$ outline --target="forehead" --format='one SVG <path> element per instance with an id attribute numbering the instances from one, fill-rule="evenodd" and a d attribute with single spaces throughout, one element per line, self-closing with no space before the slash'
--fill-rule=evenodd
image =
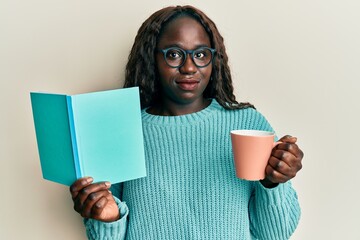
<path id="1" fill-rule="evenodd" d="M 163 47 L 170 45 L 177 45 L 181 47 L 188 48 L 192 48 L 198 46 L 202 46 L 207 45 L 205 46 L 211 47 L 210 40 L 209 36 L 203 26 L 196 20 L 191 17 L 187 16 L 182 16 L 173 20 L 166 25 L 163 30 L 158 42 L 158 46 Z"/>

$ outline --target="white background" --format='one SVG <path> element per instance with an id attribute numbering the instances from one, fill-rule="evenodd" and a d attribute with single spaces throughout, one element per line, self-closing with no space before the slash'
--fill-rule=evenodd
<path id="1" fill-rule="evenodd" d="M 360 0 L 335 0 L 221 1 L 177 1 L 159 0 L 155 1 L 35 0 L 0 0 L 0 104 L 1 108 L 0 127 L 0 192 L 0 239 L 34 239 L 41 240 L 86 239 L 81 219 L 73 210 L 70 195 L 66 187 L 42 179 L 33 124 L 29 95 L 29 91 L 45 91 L 71 94 L 122 87 L 125 63 L 136 33 L 142 22 L 153 12 L 170 4 L 191 4 L 200 8 L 214 20 L 225 39 L 238 99 L 251 102 L 266 116 L 280 136 L 290 134 L 298 137 L 298 142 L 304 151 L 303 169 L 292 182 L 297 190 L 302 209 L 301 223 L 291 239 L 360 239 L 359 219 L 360 213 L 359 200 L 358 173 L 360 169 L 358 147 L 360 133 L 357 125 L 360 121 L 359 107 L 360 93 Z"/>

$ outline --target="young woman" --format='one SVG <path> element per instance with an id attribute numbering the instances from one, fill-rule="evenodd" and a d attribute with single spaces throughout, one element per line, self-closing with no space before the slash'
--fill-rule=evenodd
<path id="1" fill-rule="evenodd" d="M 70 188 L 75 210 L 83 216 L 89 239 L 118 239 L 135 240 L 152 239 L 156 240 L 171 239 L 288 239 L 297 226 L 300 215 L 300 210 L 296 194 L 289 181 L 301 168 L 302 152 L 296 144 L 296 138 L 288 136 L 281 138 L 282 143 L 273 149 L 266 170 L 266 178 L 261 181 L 245 181 L 235 177 L 229 132 L 233 129 L 252 129 L 273 131 L 266 119 L 249 104 L 237 102 L 233 93 L 232 81 L 223 40 L 214 23 L 201 11 L 191 6 L 166 7 L 156 12 L 145 21 L 139 30 L 130 54 L 126 70 L 125 87 L 139 86 L 143 110 L 142 114 L 147 171 L 147 177 L 130 181 L 110 187 L 110 183 L 93 183 L 91 177 L 79 179 Z"/>

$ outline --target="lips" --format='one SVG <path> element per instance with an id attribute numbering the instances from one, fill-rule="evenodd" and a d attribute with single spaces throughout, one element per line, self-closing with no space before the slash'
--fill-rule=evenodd
<path id="1" fill-rule="evenodd" d="M 180 80 L 176 81 L 176 83 L 179 87 L 180 88 L 183 90 L 188 91 L 194 90 L 198 85 L 200 81 L 193 79 L 188 79 L 184 80 Z"/>

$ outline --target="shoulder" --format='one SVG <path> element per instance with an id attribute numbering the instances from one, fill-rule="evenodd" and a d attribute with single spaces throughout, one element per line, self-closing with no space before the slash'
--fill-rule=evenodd
<path id="1" fill-rule="evenodd" d="M 219 113 L 222 117 L 224 120 L 232 122 L 237 128 L 242 129 L 249 129 L 269 131 L 273 131 L 273 130 L 270 124 L 265 116 L 259 111 L 255 109 L 250 107 L 237 109 L 226 109 L 219 104 L 217 102 L 217 107 L 219 111 Z"/>
<path id="2" fill-rule="evenodd" d="M 212 105 L 216 106 L 214 107 L 226 115 L 231 115 L 244 116 L 257 119 L 265 119 L 264 115 L 260 112 L 254 108 L 249 106 L 245 107 L 241 107 L 236 109 L 227 109 L 222 106 L 214 99 L 214 100 L 212 101 L 216 103 Z"/>
<path id="3" fill-rule="evenodd" d="M 243 109 L 231 110 L 228 111 L 232 111 L 240 117 L 252 122 L 258 123 L 265 122 L 267 123 L 268 122 L 266 118 L 262 113 L 257 110 L 253 108 L 247 108 Z"/>

